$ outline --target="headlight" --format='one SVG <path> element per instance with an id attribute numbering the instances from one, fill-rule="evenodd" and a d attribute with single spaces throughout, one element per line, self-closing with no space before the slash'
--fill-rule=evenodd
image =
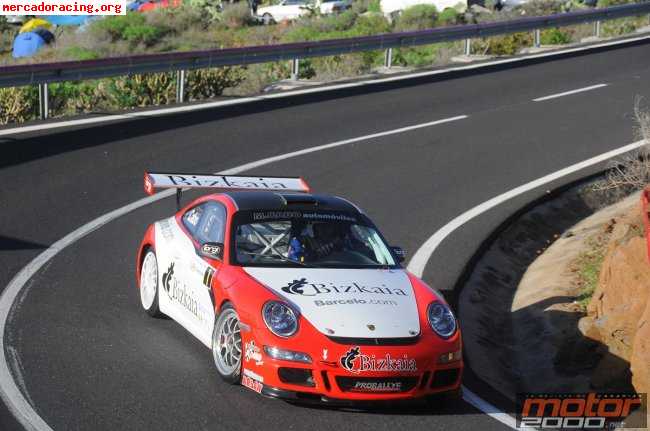
<path id="1" fill-rule="evenodd" d="M 285 304 L 277 301 L 269 301 L 263 306 L 262 313 L 264 321 L 271 332 L 280 337 L 289 337 L 296 333 L 298 326 L 298 320 L 293 310 Z"/>
<path id="2" fill-rule="evenodd" d="M 428 319 L 431 327 L 437 334 L 443 338 L 449 338 L 456 332 L 457 326 L 455 317 L 449 308 L 445 305 L 439 302 L 433 302 L 428 306 L 427 313 Z"/>
<path id="3" fill-rule="evenodd" d="M 309 364 L 312 363 L 311 357 L 306 353 L 280 349 L 276 347 L 264 346 L 264 350 L 267 355 L 275 359 L 298 362 L 307 363 Z"/>

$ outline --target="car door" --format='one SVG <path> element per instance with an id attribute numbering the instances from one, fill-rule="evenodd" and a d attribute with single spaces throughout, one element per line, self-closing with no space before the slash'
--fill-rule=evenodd
<path id="1" fill-rule="evenodd" d="M 302 15 L 308 13 L 308 10 L 306 9 L 307 3 L 303 0 L 286 0 L 282 13 L 283 19 L 287 19 L 291 20 L 299 18 Z"/>
<path id="2" fill-rule="evenodd" d="M 213 295 L 212 285 L 221 266 L 220 256 L 222 256 L 225 232 L 226 214 L 226 209 L 221 203 L 214 201 L 206 201 L 188 210 L 181 218 L 183 224 L 191 236 L 192 250 L 187 253 L 182 253 L 183 265 L 185 269 L 185 276 L 186 286 L 191 295 L 185 297 L 180 305 L 185 315 L 186 328 L 205 344 L 210 347 L 215 315 L 215 309 L 216 299 Z"/>

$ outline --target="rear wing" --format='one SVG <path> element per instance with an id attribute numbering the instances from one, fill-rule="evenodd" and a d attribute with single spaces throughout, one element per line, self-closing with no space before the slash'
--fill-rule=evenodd
<path id="1" fill-rule="evenodd" d="M 183 189 L 205 188 L 209 189 L 226 190 L 277 191 L 310 192 L 310 187 L 302 177 L 283 177 L 267 176 L 263 177 L 247 176 L 200 174 L 176 173 L 155 173 L 144 172 L 144 190 L 149 195 L 153 195 L 157 189 L 166 188 L 176 188 L 177 204 L 180 208 L 180 197 Z"/>

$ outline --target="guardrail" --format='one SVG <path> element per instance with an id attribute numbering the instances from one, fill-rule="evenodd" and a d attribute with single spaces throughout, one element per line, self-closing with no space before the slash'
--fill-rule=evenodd
<path id="1" fill-rule="evenodd" d="M 600 22 L 618 18 L 650 14 L 650 1 L 605 8 L 487 23 L 444 27 L 427 30 L 384 34 L 362 37 L 287 44 L 153 54 L 116 57 L 94 60 L 19 65 L 0 68 L 0 87 L 11 87 L 27 85 L 39 85 L 40 112 L 42 118 L 47 118 L 48 83 L 66 81 L 76 81 L 134 74 L 161 72 L 177 72 L 177 102 L 184 102 L 185 70 L 292 60 L 292 77 L 297 78 L 300 59 L 345 54 L 364 51 L 385 50 L 385 66 L 390 67 L 392 62 L 392 49 L 460 40 L 465 40 L 465 54 L 471 53 L 471 39 L 520 32 L 535 31 L 535 46 L 540 45 L 540 29 L 595 22 L 595 36 L 600 36 Z"/>

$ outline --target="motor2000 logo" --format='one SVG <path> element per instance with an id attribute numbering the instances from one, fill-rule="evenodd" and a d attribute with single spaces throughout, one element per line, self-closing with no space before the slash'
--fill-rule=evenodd
<path id="1" fill-rule="evenodd" d="M 394 358 L 387 352 L 384 357 L 378 358 L 374 355 L 363 354 L 359 345 L 348 350 L 340 359 L 341 366 L 348 371 L 357 374 L 363 372 L 413 372 L 417 371 L 417 364 L 415 359 L 409 358 L 405 355 L 401 358 Z"/>

